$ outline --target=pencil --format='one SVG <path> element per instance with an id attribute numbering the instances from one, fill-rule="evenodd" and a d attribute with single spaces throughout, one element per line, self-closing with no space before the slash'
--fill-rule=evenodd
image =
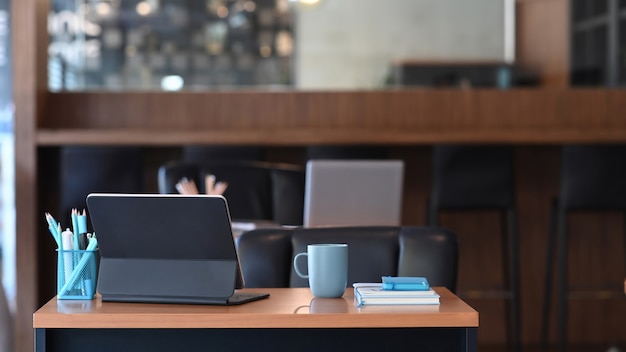
<path id="1" fill-rule="evenodd" d="M 79 250 L 79 243 L 78 236 L 79 232 L 78 217 L 78 212 L 76 208 L 73 208 L 71 212 L 71 218 L 73 230 L 73 249 L 75 250 Z"/>
<path id="2" fill-rule="evenodd" d="M 49 213 L 46 212 L 45 214 L 46 222 L 47 220 L 49 230 L 53 237 L 56 243 L 58 248 L 61 248 L 61 235 L 60 226 Z"/>

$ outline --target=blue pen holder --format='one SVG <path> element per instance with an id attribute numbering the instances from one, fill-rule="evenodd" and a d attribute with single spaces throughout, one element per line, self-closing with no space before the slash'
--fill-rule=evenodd
<path id="1" fill-rule="evenodd" d="M 57 299 L 90 300 L 95 296 L 97 277 L 97 250 L 57 250 L 58 254 L 57 279 Z"/>

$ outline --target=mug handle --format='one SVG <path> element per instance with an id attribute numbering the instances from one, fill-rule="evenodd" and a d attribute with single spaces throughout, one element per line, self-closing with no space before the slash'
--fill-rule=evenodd
<path id="1" fill-rule="evenodd" d="M 294 259 L 293 263 L 296 274 L 300 277 L 304 279 L 308 279 L 309 277 L 309 276 L 302 273 L 299 269 L 297 263 L 298 258 L 302 256 L 308 256 L 308 253 L 302 252 L 304 253 L 298 253 L 294 258 Z"/>
<path id="2" fill-rule="evenodd" d="M 310 306 L 308 305 L 301 305 L 294 309 L 293 314 L 299 314 L 299 311 L 304 308 L 308 308 L 310 310 Z M 310 313 L 310 311 L 308 312 Z"/>

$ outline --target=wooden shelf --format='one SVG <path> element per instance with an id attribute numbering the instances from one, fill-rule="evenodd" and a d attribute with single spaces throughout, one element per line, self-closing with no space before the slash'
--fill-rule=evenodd
<path id="1" fill-rule="evenodd" d="M 58 130 L 40 130 L 37 135 L 38 146 L 94 145 L 175 146 L 193 144 L 288 146 L 298 146 L 332 144 L 416 145 L 442 143 L 495 144 L 557 144 L 580 143 L 626 143 L 626 131 L 622 130 L 560 130 L 556 131 L 532 130 L 453 131 L 406 131 L 382 129 L 378 131 L 352 129 L 348 130 L 316 129 L 304 130 L 288 129 L 269 131 L 172 131 L 117 130 L 62 129 Z"/>
<path id="2" fill-rule="evenodd" d="M 485 143 L 605 143 L 626 142 L 626 121 L 622 116 L 626 106 L 626 91 L 602 89 L 519 89 L 504 90 L 490 89 L 406 89 L 385 91 L 321 92 L 282 91 L 178 93 L 147 92 L 107 93 L 52 93 L 47 95 L 47 108 L 36 135 L 37 145 L 46 146 L 81 144 L 94 145 L 159 145 L 212 144 L 297 146 L 315 144 L 380 144 Z"/>

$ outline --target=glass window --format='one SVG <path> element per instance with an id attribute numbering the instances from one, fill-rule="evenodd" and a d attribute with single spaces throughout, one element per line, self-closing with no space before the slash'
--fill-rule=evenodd
<path id="1" fill-rule="evenodd" d="M 287 0 L 88 0 L 51 0 L 51 12 L 48 19 L 50 40 L 48 69 L 50 90 L 121 89 L 154 89 L 171 90 L 233 86 L 276 85 L 291 86 L 292 12 Z"/>
<path id="2" fill-rule="evenodd" d="M 398 62 L 512 62 L 514 49 L 513 0 L 400 0 L 392 1 L 366 0 L 51 0 L 52 8 L 48 21 L 50 37 L 48 74 L 49 90 L 197 90 L 245 87 L 280 87 L 314 89 L 378 89 L 387 87 L 394 67 Z"/>

